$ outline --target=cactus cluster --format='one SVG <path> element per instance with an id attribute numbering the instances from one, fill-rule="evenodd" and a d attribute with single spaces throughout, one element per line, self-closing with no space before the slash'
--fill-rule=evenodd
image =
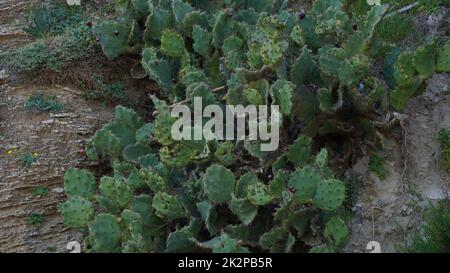
<path id="1" fill-rule="evenodd" d="M 413 53 L 392 54 L 389 67 L 394 81 L 394 91 L 389 90 L 382 79 L 373 74 L 372 35 L 388 8 L 382 5 L 374 6 L 363 18 L 354 18 L 347 13 L 342 0 L 316 0 L 309 11 L 299 13 L 285 0 L 268 1 L 138 0 L 118 0 L 116 19 L 93 24 L 93 30 L 106 56 L 112 59 L 125 54 L 140 54 L 142 67 L 160 89 L 158 96 L 151 95 L 156 114 L 152 122 L 147 123 L 132 110 L 119 106 L 114 120 L 107 124 L 86 142 L 86 153 L 90 159 L 108 161 L 113 168 L 113 175 L 101 178 L 97 190 L 94 177 L 88 171 L 71 169 L 66 174 L 66 192 L 70 199 L 59 207 L 67 226 L 89 229 L 84 245 L 85 252 L 185 252 L 189 251 L 240 252 L 260 251 L 289 252 L 308 246 L 312 252 L 340 251 L 349 235 L 346 225 L 339 217 L 346 197 L 346 185 L 333 171 L 329 162 L 344 152 L 333 150 L 332 146 L 322 149 L 317 139 L 353 135 L 363 136 L 375 142 L 382 142 L 382 135 L 372 121 L 373 117 L 388 110 L 390 98 L 393 106 L 403 104 L 404 92 L 412 92 L 410 86 L 418 88 L 434 71 L 448 71 L 448 46 L 444 46 L 432 60 L 428 55 L 437 44 L 426 45 Z M 261 151 L 259 141 L 175 141 L 171 135 L 171 126 L 177 119 L 170 116 L 170 105 L 180 102 L 192 107 L 192 97 L 203 97 L 204 107 L 210 104 L 279 105 L 283 117 L 281 123 L 281 149 L 271 153 Z M 324 236 L 316 236 L 319 230 Z"/>

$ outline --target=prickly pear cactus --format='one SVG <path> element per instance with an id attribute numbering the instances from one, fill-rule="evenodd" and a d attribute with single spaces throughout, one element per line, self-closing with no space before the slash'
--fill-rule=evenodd
<path id="1" fill-rule="evenodd" d="M 359 16 L 350 13 L 347 0 L 315 0 L 301 12 L 284 0 L 238 1 L 199 1 L 177 0 L 160 1 L 128 0 L 116 2 L 116 17 L 94 23 L 93 31 L 107 58 L 113 59 L 128 55 L 138 58 L 149 79 L 158 85 L 159 91 L 150 96 L 153 115 L 142 119 L 135 111 L 120 106 L 116 108 L 116 116 L 87 141 L 85 150 L 89 158 L 111 165 L 113 173 L 97 180 L 87 171 L 68 169 L 65 178 L 65 189 L 69 199 L 59 207 L 64 221 L 68 227 L 90 228 L 85 240 L 86 252 L 234 252 L 293 252 L 307 249 L 314 253 L 335 252 L 343 248 L 349 233 L 345 222 L 338 217 L 349 208 L 351 191 L 346 190 L 343 172 L 359 148 L 354 144 L 370 142 L 369 147 L 382 146 L 386 141 L 385 119 L 390 110 L 402 111 L 410 98 L 421 93 L 429 77 L 436 72 L 449 72 L 449 45 L 435 40 L 407 52 L 377 39 L 377 25 L 383 21 L 388 5 L 375 5 Z M 195 97 L 202 97 L 204 110 L 208 105 L 280 106 L 279 148 L 273 152 L 261 151 L 264 141 L 198 140 L 174 140 L 170 128 L 179 119 L 170 115 L 174 106 L 182 106 L 192 110 Z M 382 76 L 373 69 L 381 59 L 384 63 Z M 257 120 L 262 125 L 268 125 L 267 120 Z"/>

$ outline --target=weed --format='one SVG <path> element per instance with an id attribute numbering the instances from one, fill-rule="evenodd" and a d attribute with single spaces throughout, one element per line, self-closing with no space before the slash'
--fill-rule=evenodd
<path id="1" fill-rule="evenodd" d="M 34 196 L 43 196 L 48 194 L 49 190 L 47 187 L 41 186 L 37 186 L 39 187 L 34 188 L 32 194 Z"/>
<path id="2" fill-rule="evenodd" d="M 33 213 L 29 215 L 27 219 L 27 224 L 33 226 L 41 226 L 44 222 L 44 216 L 42 214 L 38 213 Z"/>
<path id="3" fill-rule="evenodd" d="M 442 152 L 442 164 L 444 169 L 448 172 L 450 172 L 450 130 L 445 129 L 441 129 L 438 134 L 437 141 L 441 144 Z"/>
<path id="4" fill-rule="evenodd" d="M 31 166 L 38 161 L 38 156 L 29 152 L 20 156 L 18 159 L 21 163 L 23 167 L 29 167 Z"/>
<path id="5" fill-rule="evenodd" d="M 111 84 L 106 84 L 100 76 L 96 75 L 93 78 L 95 89 L 89 89 L 85 88 L 83 95 L 85 99 L 105 102 L 125 102 L 127 99 L 127 94 L 125 91 L 125 84 L 120 82 L 116 82 Z"/>
<path id="6" fill-rule="evenodd" d="M 450 253 L 450 211 L 448 202 L 442 201 L 437 204 L 430 207 L 427 211 L 425 216 L 426 224 L 422 227 L 422 231 L 414 234 L 403 250 L 410 253 Z"/>
<path id="7" fill-rule="evenodd" d="M 82 14 L 80 9 L 76 8 L 71 8 L 56 1 L 50 1 L 50 3 L 40 3 L 29 7 L 27 14 L 27 25 L 24 29 L 25 32 L 34 37 L 39 38 L 44 38 L 63 33 L 66 28 L 82 21 Z"/>
<path id="8" fill-rule="evenodd" d="M 369 164 L 369 170 L 374 173 L 382 180 L 386 179 L 386 171 L 384 167 L 385 158 L 381 157 L 377 155 L 373 155 L 370 159 Z"/>
<path id="9" fill-rule="evenodd" d="M 35 93 L 30 96 L 24 103 L 24 107 L 28 110 L 36 109 L 40 111 L 49 111 L 53 113 L 55 113 L 62 112 L 64 108 L 64 105 L 57 101 L 56 97 L 54 96 L 46 96 L 41 93 Z"/>
<path id="10" fill-rule="evenodd" d="M 411 29 L 412 21 L 410 16 L 406 15 L 397 15 L 388 18 L 382 21 L 378 26 L 376 30 L 376 34 L 379 39 L 388 42 L 397 42 L 407 37 L 410 32 L 411 34 Z"/>
<path id="11" fill-rule="evenodd" d="M 56 246 L 52 245 L 51 245 L 47 247 L 47 251 L 50 252 L 54 253 L 54 252 L 58 251 L 57 250 Z"/>
<path id="12" fill-rule="evenodd" d="M 80 24 L 72 28 L 69 28 L 62 34 L 50 39 L 41 39 L 20 48 L 13 52 L 8 52 L 0 56 L 1 59 L 9 70 L 20 72 L 28 72 L 40 70 L 48 70 L 61 73 L 64 67 L 75 61 L 85 58 L 94 52 L 96 47 L 95 39 L 89 27 Z"/>

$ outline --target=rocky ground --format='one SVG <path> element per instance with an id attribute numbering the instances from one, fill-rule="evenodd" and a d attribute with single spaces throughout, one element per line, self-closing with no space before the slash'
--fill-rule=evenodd
<path id="1" fill-rule="evenodd" d="M 450 80 L 449 74 L 436 74 L 428 82 L 427 91 L 422 95 L 411 100 L 403 117 L 403 139 L 397 142 L 391 151 L 386 153 L 387 160 L 385 165 L 387 177 L 383 180 L 368 170 L 369 157 L 362 157 L 353 168 L 354 173 L 360 177 L 361 181 L 356 190 L 358 199 L 353 209 L 353 218 L 351 226 L 352 235 L 346 251 L 351 252 L 369 252 L 366 248 L 369 241 L 376 241 L 380 243 L 382 252 L 396 252 L 412 232 L 422 225 L 422 210 L 435 200 L 447 198 L 450 191 L 450 175 L 441 169 L 440 146 L 436 139 L 439 130 L 443 128 L 450 128 Z"/>

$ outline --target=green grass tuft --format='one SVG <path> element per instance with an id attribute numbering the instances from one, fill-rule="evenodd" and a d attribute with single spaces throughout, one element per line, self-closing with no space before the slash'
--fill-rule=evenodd
<path id="1" fill-rule="evenodd" d="M 41 226 L 44 222 L 44 216 L 42 214 L 38 213 L 33 213 L 29 215 L 27 219 L 27 224 L 33 226 Z"/>
<path id="2" fill-rule="evenodd" d="M 444 129 L 443 129 L 439 131 L 437 140 L 438 140 L 441 145 L 442 151 L 442 165 L 444 169 L 448 172 L 450 172 L 450 130 Z"/>
<path id="3" fill-rule="evenodd" d="M 83 15 L 81 9 L 78 7 L 70 7 L 57 1 L 51 1 L 48 3 L 40 3 L 30 6 L 26 14 L 27 26 L 23 29 L 26 33 L 36 38 L 45 38 L 63 33 L 65 29 L 79 23 L 83 20 Z"/>
<path id="4" fill-rule="evenodd" d="M 369 170 L 374 173 L 382 180 L 386 179 L 387 175 L 387 172 L 384 166 L 385 159 L 384 158 L 377 155 L 373 155 L 370 159 L 369 164 Z"/>
<path id="5" fill-rule="evenodd" d="M 34 94 L 33 94 L 25 101 L 24 106 L 27 110 L 30 110 L 35 109 L 41 111 L 49 111 L 53 113 L 58 113 L 63 111 L 64 110 L 64 106 L 62 103 L 58 102 L 55 96 L 46 96 L 41 93 L 36 93 Z"/>

